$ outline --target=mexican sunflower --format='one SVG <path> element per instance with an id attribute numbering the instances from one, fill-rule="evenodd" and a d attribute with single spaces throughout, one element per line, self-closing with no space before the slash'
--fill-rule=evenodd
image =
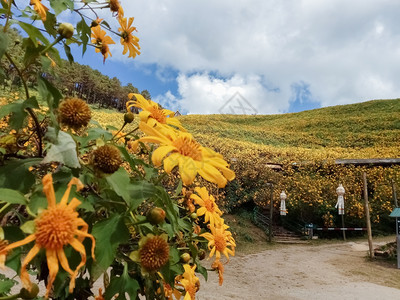
<path id="1" fill-rule="evenodd" d="M 228 180 L 230 181 L 236 178 L 234 172 L 228 168 L 228 164 L 221 155 L 210 149 L 202 146 L 187 132 L 180 132 L 172 130 L 162 133 L 144 122 L 140 122 L 139 127 L 147 136 L 141 138 L 137 141 L 159 144 L 160 146 L 152 153 L 152 160 L 155 166 L 160 166 L 163 162 L 165 171 L 169 173 L 178 165 L 180 175 L 184 184 L 189 186 L 193 181 L 198 173 L 206 180 L 217 184 L 221 188 L 225 187 Z"/>
<path id="2" fill-rule="evenodd" d="M 126 107 L 129 112 L 131 107 L 137 107 L 143 110 L 139 113 L 140 120 L 146 123 L 150 126 L 153 127 L 159 124 L 163 126 L 168 125 L 178 128 L 183 131 L 187 131 L 183 127 L 178 119 L 174 118 L 174 112 L 170 110 L 160 108 L 158 104 L 150 100 L 145 99 L 141 94 L 132 93 L 128 94 L 129 99 L 136 98 L 136 100 L 131 100 L 126 103 Z"/>
<path id="3" fill-rule="evenodd" d="M 219 280 L 219 285 L 221 286 L 223 283 L 224 278 L 223 280 L 224 267 L 220 260 L 216 259 L 212 265 L 211 267 L 218 272 Z"/>
<path id="4" fill-rule="evenodd" d="M 132 24 L 134 19 L 133 17 L 130 17 L 128 22 L 127 18 L 119 18 L 118 20 L 120 24 L 121 27 L 118 29 L 121 33 L 121 38 L 120 43 L 124 46 L 123 55 L 125 55 L 129 49 L 129 56 L 127 57 L 136 57 L 136 55 L 140 55 L 140 50 L 139 52 L 140 47 L 138 41 L 139 43 L 139 38 L 138 38 L 131 33 L 136 30 L 136 27 L 131 27 Z"/>
<path id="5" fill-rule="evenodd" d="M 231 232 L 227 231 L 228 226 L 222 223 L 222 224 L 216 227 L 210 226 L 211 233 L 207 232 L 200 235 L 208 240 L 208 247 L 210 251 L 209 257 L 213 257 L 214 253 L 218 261 L 223 253 L 229 262 L 229 255 L 234 256 L 235 254 L 235 250 L 236 244 L 234 239 L 232 236 Z"/>
<path id="6" fill-rule="evenodd" d="M 195 295 L 198 290 L 199 290 L 200 284 L 199 278 L 195 275 L 196 264 L 191 267 L 188 263 L 183 265 L 185 271 L 183 275 L 177 277 L 177 280 L 179 280 L 181 285 L 182 285 L 186 292 L 184 298 L 184 300 L 195 300 Z"/>
<path id="7" fill-rule="evenodd" d="M 153 273 L 160 270 L 169 260 L 169 251 L 168 236 L 165 234 L 158 235 L 148 234 L 140 239 L 139 244 L 139 250 L 131 252 L 130 257 L 132 260 L 140 263 L 142 268 L 142 273 L 145 274 Z"/>
<path id="8" fill-rule="evenodd" d="M 115 44 L 115 43 L 110 36 L 106 36 L 106 31 L 102 30 L 100 26 L 95 26 L 91 28 L 92 32 L 91 36 L 92 38 L 92 43 L 96 45 L 96 50 L 95 48 L 96 53 L 102 52 L 100 53 L 104 56 L 103 62 L 105 62 L 105 59 L 108 58 L 108 55 L 112 56 L 112 55 L 109 49 L 109 44 Z"/>
<path id="9" fill-rule="evenodd" d="M 209 194 L 205 187 L 200 188 L 196 186 L 195 192 L 199 195 L 193 194 L 189 197 L 194 200 L 197 204 L 201 206 L 196 212 L 198 216 L 205 215 L 205 223 L 209 222 L 212 228 L 221 223 L 221 217 L 222 213 L 218 207 L 213 196 Z"/>
<path id="10" fill-rule="evenodd" d="M 74 290 L 75 281 L 79 271 L 86 263 L 86 253 L 85 248 L 82 242 L 86 237 L 92 239 L 92 245 L 91 254 L 94 260 L 94 255 L 95 241 L 93 236 L 88 233 L 88 224 L 82 219 L 78 217 L 78 213 L 75 210 L 81 203 L 78 199 L 74 198 L 68 203 L 69 196 L 72 185 L 76 185 L 78 190 L 84 186 L 76 177 L 71 180 L 60 202 L 56 204 L 55 192 L 54 192 L 52 174 L 48 174 L 43 177 L 43 190 L 46 196 L 48 203 L 48 207 L 35 219 L 35 232 L 22 240 L 11 244 L 1 250 L 0 255 L 6 253 L 12 249 L 29 243 L 35 240 L 35 244 L 31 249 L 26 256 L 22 264 L 20 276 L 22 282 L 29 291 L 32 285 L 26 268 L 32 259 L 38 254 L 41 249 L 45 249 L 46 253 L 49 276 L 45 297 L 48 298 L 50 291 L 59 269 L 59 263 L 65 271 L 69 273 L 71 278 L 69 288 L 70 293 Z M 64 251 L 64 246 L 71 245 L 81 256 L 81 261 L 74 271 L 70 269 L 69 263 Z"/>
<path id="11" fill-rule="evenodd" d="M 34 9 L 38 14 L 41 18 L 43 22 L 46 21 L 46 13 L 47 15 L 48 8 L 41 3 L 41 0 L 31 0 L 30 3 L 30 5 L 34 5 Z"/>
<path id="12" fill-rule="evenodd" d="M 124 16 L 124 12 L 122 7 L 119 1 L 120 0 L 109 0 L 109 6 L 111 11 L 117 15 L 119 16 L 117 17 L 122 17 Z"/>

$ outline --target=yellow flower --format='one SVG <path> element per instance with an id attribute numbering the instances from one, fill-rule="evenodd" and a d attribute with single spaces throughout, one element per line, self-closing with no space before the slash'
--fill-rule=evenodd
<path id="1" fill-rule="evenodd" d="M 109 0 L 109 2 L 110 10 L 117 15 L 119 16 L 117 17 L 122 17 L 124 16 L 124 12 L 122 6 L 120 4 L 119 0 Z"/>
<path id="2" fill-rule="evenodd" d="M 98 54 L 100 51 L 104 58 L 103 63 L 107 57 L 108 59 L 108 53 L 111 57 L 112 55 L 108 46 L 110 44 L 115 44 L 115 43 L 110 36 L 106 36 L 106 31 L 102 30 L 101 26 L 97 26 L 90 28 L 92 29 L 92 33 L 91 35 L 92 39 L 92 43 L 96 45 L 96 49 L 95 50 Z"/>
<path id="3" fill-rule="evenodd" d="M 154 272 L 159 270 L 168 262 L 169 258 L 169 252 L 168 237 L 165 233 L 159 236 L 154 236 L 153 234 L 149 234 L 146 236 L 141 238 L 139 242 L 139 250 L 131 253 L 130 257 L 132 260 L 140 263 L 142 267 L 142 271 L 149 273 Z"/>
<path id="4" fill-rule="evenodd" d="M 164 291 L 164 295 L 166 300 L 180 299 L 182 296 L 181 292 L 173 286 L 172 286 L 166 282 L 163 276 L 160 272 L 156 273 L 160 276 L 162 283 L 162 287 Z M 161 287 L 157 289 L 157 292 L 160 296 L 162 293 Z"/>
<path id="5" fill-rule="evenodd" d="M 140 120 L 148 124 L 149 126 L 154 127 L 157 125 L 169 125 L 178 128 L 183 131 L 187 131 L 183 127 L 178 119 L 174 118 L 174 112 L 170 110 L 160 108 L 158 104 L 150 100 L 145 99 L 141 94 L 132 93 L 128 94 L 129 99 L 136 98 L 136 100 L 127 101 L 126 107 L 129 112 L 131 107 L 137 107 L 143 110 L 139 113 Z M 166 128 L 170 128 L 169 126 Z"/>
<path id="6" fill-rule="evenodd" d="M 184 300 L 195 300 L 195 295 L 198 290 L 199 290 L 200 284 L 199 278 L 195 275 L 196 264 L 191 267 L 191 266 L 187 264 L 183 265 L 185 271 L 183 275 L 180 276 L 179 275 L 177 279 L 181 282 L 180 283 L 184 288 L 186 292 L 185 295 Z"/>
<path id="7" fill-rule="evenodd" d="M 69 182 L 68 187 L 59 203 L 56 203 L 55 192 L 54 192 L 52 174 L 48 174 L 43 177 L 43 190 L 46 196 L 48 203 L 48 207 L 39 215 L 35 221 L 35 232 L 22 240 L 11 244 L 0 251 L 0 255 L 14 248 L 36 241 L 33 247 L 26 256 L 21 267 L 20 278 L 25 287 L 30 290 L 32 285 L 26 268 L 30 261 L 38 254 L 41 249 L 45 249 L 46 253 L 49 276 L 45 298 L 47 298 L 59 269 L 59 262 L 65 271 L 69 273 L 71 278 L 70 282 L 69 291 L 72 292 L 75 286 L 75 280 L 79 270 L 86 264 L 86 252 L 82 242 L 86 237 L 92 239 L 92 247 L 91 254 L 94 260 L 94 255 L 95 241 L 93 236 L 88 233 L 88 224 L 82 219 L 78 217 L 78 213 L 75 210 L 81 203 L 78 199 L 74 198 L 67 204 L 72 185 L 76 185 L 78 190 L 83 187 L 82 183 L 75 177 Z M 81 261 L 74 271 L 70 269 L 67 257 L 64 252 L 64 246 L 71 245 L 81 256 Z"/>
<path id="8" fill-rule="evenodd" d="M 231 232 L 227 231 L 228 226 L 222 223 L 222 225 L 215 227 L 210 226 L 211 233 L 204 233 L 200 235 L 208 240 L 208 247 L 211 251 L 209 257 L 211 257 L 215 254 L 218 261 L 223 253 L 229 262 L 229 255 L 234 256 L 235 254 L 235 250 L 236 244 L 232 236 Z"/>
<path id="9" fill-rule="evenodd" d="M 152 154 L 152 160 L 155 166 L 160 166 L 163 162 L 165 171 L 169 173 L 178 165 L 180 175 L 184 184 L 189 186 L 193 181 L 198 173 L 206 180 L 217 184 L 221 188 L 225 187 L 228 180 L 233 180 L 235 176 L 234 172 L 228 168 L 228 165 L 221 155 L 210 149 L 202 146 L 193 138 L 191 134 L 184 132 L 172 131 L 164 131 L 164 134 L 158 131 L 145 123 L 141 122 L 138 127 L 149 136 L 143 137 L 138 141 L 161 144 Z"/>
<path id="10" fill-rule="evenodd" d="M 126 18 L 119 18 L 118 20 L 120 24 L 121 27 L 118 29 L 121 33 L 121 38 L 120 43 L 124 46 L 123 55 L 125 55 L 129 49 L 129 56 L 127 57 L 136 57 L 136 55 L 140 55 L 140 50 L 139 52 L 140 47 L 138 41 L 139 43 L 139 38 L 135 37 L 137 36 L 132 35 L 132 32 L 136 30 L 136 27 L 131 27 L 132 23 L 134 19 L 133 17 L 130 17 L 128 22 Z"/>
<path id="11" fill-rule="evenodd" d="M 195 192 L 199 195 L 193 194 L 189 197 L 194 200 L 197 204 L 201 206 L 196 212 L 198 216 L 205 215 L 205 223 L 209 222 L 212 228 L 221 223 L 221 217 L 222 213 L 218 207 L 213 196 L 209 194 L 205 187 L 200 188 L 196 186 Z"/>
<path id="12" fill-rule="evenodd" d="M 219 259 L 216 259 L 212 265 L 211 267 L 216 270 L 218 271 L 219 281 L 219 282 L 220 287 L 223 283 L 224 278 L 223 280 L 224 267 L 222 263 L 221 263 Z"/>
<path id="13" fill-rule="evenodd" d="M 48 8 L 41 3 L 41 0 L 31 0 L 30 3 L 30 5 L 34 5 L 34 9 L 38 14 L 41 17 L 42 21 L 46 21 L 46 13 L 48 10 Z"/>

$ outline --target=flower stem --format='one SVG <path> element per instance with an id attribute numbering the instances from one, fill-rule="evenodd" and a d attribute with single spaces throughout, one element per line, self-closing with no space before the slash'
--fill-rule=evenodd
<path id="1" fill-rule="evenodd" d="M 43 153 L 42 138 L 42 134 L 40 125 L 36 115 L 32 109 L 32 108 L 28 107 L 26 109 L 33 120 L 35 124 L 35 130 L 38 137 L 38 156 L 41 157 Z M 25 80 L 21 71 L 12 58 L 7 52 L 5 52 L 5 56 L 14 67 L 16 70 L 19 76 L 20 77 L 24 87 L 26 98 L 27 101 L 30 98 L 29 91 Z"/>

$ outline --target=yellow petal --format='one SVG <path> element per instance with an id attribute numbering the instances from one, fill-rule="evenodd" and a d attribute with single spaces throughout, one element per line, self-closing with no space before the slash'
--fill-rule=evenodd
<path id="1" fill-rule="evenodd" d="M 21 265 L 20 277 L 24 287 L 30 290 L 31 286 L 31 282 L 29 278 L 29 275 L 26 269 L 26 268 L 29 263 L 38 253 L 40 249 L 40 246 L 36 244 L 35 244 L 30 251 L 29 251 Z"/>
<path id="2" fill-rule="evenodd" d="M 78 191 L 83 188 L 83 184 L 81 182 L 78 178 L 73 177 L 69 183 L 68 182 L 68 186 L 60 202 L 61 205 L 66 205 L 68 201 L 70 193 L 70 192 L 72 185 L 76 185 Z"/>
<path id="3" fill-rule="evenodd" d="M 173 153 L 164 159 L 164 170 L 168 173 L 169 173 L 177 166 L 179 162 L 179 158 L 180 154 L 176 153 Z"/>
<path id="4" fill-rule="evenodd" d="M 58 260 L 57 255 L 55 250 L 47 249 L 46 248 L 46 253 L 48 269 L 49 271 L 48 282 L 47 284 L 45 297 L 48 298 L 50 291 L 59 269 Z"/>
<path id="5" fill-rule="evenodd" d="M 197 174 L 198 170 L 196 164 L 193 159 L 189 157 L 184 157 L 186 158 L 181 157 L 179 161 L 179 170 L 182 180 L 185 185 L 189 185 L 192 184 Z"/>
<path id="6" fill-rule="evenodd" d="M 161 165 L 162 161 L 167 154 L 177 148 L 173 147 L 175 146 L 169 145 L 167 146 L 161 146 L 156 149 L 153 153 L 152 156 L 152 160 L 155 166 L 159 166 Z"/>
<path id="7" fill-rule="evenodd" d="M 56 203 L 56 199 L 54 190 L 53 183 L 52 174 L 50 173 L 44 176 L 42 180 L 43 188 L 43 192 L 45 193 L 48 203 L 48 207 L 55 207 Z"/>

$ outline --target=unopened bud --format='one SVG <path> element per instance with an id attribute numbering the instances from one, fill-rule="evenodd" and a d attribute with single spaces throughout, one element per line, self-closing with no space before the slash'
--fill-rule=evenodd
<path id="1" fill-rule="evenodd" d="M 58 29 L 58 33 L 64 38 L 68 39 L 72 37 L 74 33 L 74 28 L 72 24 L 68 23 L 61 23 Z"/>
<path id="2" fill-rule="evenodd" d="M 189 253 L 183 253 L 180 257 L 180 258 L 183 263 L 187 263 L 189 262 L 191 257 Z"/>
<path id="3" fill-rule="evenodd" d="M 39 288 L 37 284 L 33 283 L 32 284 L 30 292 L 28 289 L 24 288 L 21 289 L 19 295 L 20 298 L 25 299 L 35 299 L 39 292 Z"/>
<path id="4" fill-rule="evenodd" d="M 148 212 L 146 216 L 148 221 L 153 225 L 162 224 L 160 223 L 164 222 L 166 215 L 165 211 L 161 208 L 157 207 L 154 207 Z"/>
<path id="5" fill-rule="evenodd" d="M 129 113 L 125 113 L 124 116 L 124 122 L 130 124 L 128 123 L 132 123 L 134 120 L 134 114 L 131 112 L 127 112 Z"/>

